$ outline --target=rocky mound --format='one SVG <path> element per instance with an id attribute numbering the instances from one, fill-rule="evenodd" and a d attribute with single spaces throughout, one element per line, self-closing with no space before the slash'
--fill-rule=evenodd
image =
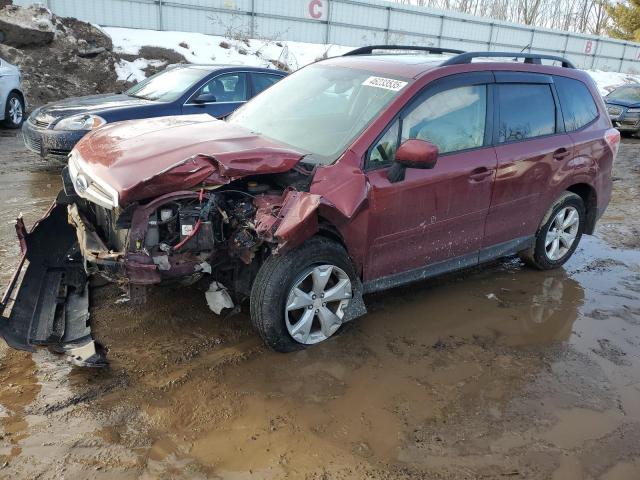
<path id="1" fill-rule="evenodd" d="M 10 5 L 0 9 L 0 56 L 21 69 L 23 76 L 23 88 L 27 97 L 28 109 L 67 97 L 113 92 L 122 90 L 129 85 L 118 81 L 113 65 L 120 59 L 112 50 L 111 38 L 96 26 L 71 18 L 62 18 L 53 14 L 46 8 L 39 6 L 22 7 Z"/>

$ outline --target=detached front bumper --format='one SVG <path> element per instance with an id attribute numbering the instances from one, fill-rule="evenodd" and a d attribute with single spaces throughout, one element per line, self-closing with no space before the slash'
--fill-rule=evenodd
<path id="1" fill-rule="evenodd" d="M 36 346 L 47 346 L 57 352 L 67 354 L 73 363 L 82 366 L 104 366 L 107 362 L 92 338 L 89 320 L 89 285 L 74 229 L 67 220 L 67 207 L 55 202 L 44 216 L 28 232 L 20 218 L 17 222 L 16 228 L 22 251 L 20 263 L 2 298 L 0 305 L 0 334 L 10 347 L 34 352 Z"/>

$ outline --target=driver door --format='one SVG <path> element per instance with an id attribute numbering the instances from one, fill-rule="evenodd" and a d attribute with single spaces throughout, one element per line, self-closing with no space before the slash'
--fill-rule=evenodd
<path id="1" fill-rule="evenodd" d="M 183 114 L 193 114 L 206 113 L 216 118 L 222 118 L 230 114 L 248 100 L 248 85 L 247 74 L 243 72 L 234 72 L 219 75 L 210 80 L 197 90 L 182 107 Z"/>
<path id="2" fill-rule="evenodd" d="M 430 269 L 435 273 L 457 267 L 471 266 L 478 263 L 478 253 L 482 243 L 486 218 L 488 213 L 497 163 L 495 152 L 491 145 L 492 89 L 493 75 L 485 72 L 450 77 L 431 85 L 409 104 L 372 146 L 367 156 L 365 169 L 370 183 L 368 240 L 370 246 L 364 272 L 365 281 L 407 275 L 428 276 Z M 440 153 L 435 168 L 426 170 L 407 167 L 404 180 L 393 183 L 386 177 L 399 144 L 410 138 L 428 140 L 437 146 Z"/>

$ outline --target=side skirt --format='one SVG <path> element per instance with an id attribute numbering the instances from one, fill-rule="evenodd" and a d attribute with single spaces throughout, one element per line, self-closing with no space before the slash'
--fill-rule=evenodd
<path id="1" fill-rule="evenodd" d="M 447 273 L 464 269 L 480 265 L 502 257 L 510 256 L 530 247 L 535 240 L 535 236 L 525 236 L 510 241 L 487 247 L 473 253 L 446 260 L 408 271 L 398 273 L 372 280 L 364 282 L 363 286 L 365 294 L 376 292 L 424 280 Z"/>

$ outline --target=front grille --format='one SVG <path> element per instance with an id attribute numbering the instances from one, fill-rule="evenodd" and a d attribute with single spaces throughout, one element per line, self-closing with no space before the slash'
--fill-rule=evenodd
<path id="1" fill-rule="evenodd" d="M 34 133 L 29 132 L 27 129 L 23 129 L 23 137 L 26 147 L 36 153 L 41 155 L 41 137 Z"/>
<path id="2" fill-rule="evenodd" d="M 609 105 L 608 110 L 609 115 L 613 116 L 617 116 L 621 114 L 623 112 L 623 108 L 618 106 L 610 106 Z"/>
<path id="3" fill-rule="evenodd" d="M 70 152 L 70 150 L 58 149 L 49 149 L 45 152 L 49 155 L 56 156 L 62 156 L 67 157 Z"/>
<path id="4" fill-rule="evenodd" d="M 50 124 L 50 122 L 35 118 L 32 122 L 35 126 L 42 128 L 48 128 Z"/>

